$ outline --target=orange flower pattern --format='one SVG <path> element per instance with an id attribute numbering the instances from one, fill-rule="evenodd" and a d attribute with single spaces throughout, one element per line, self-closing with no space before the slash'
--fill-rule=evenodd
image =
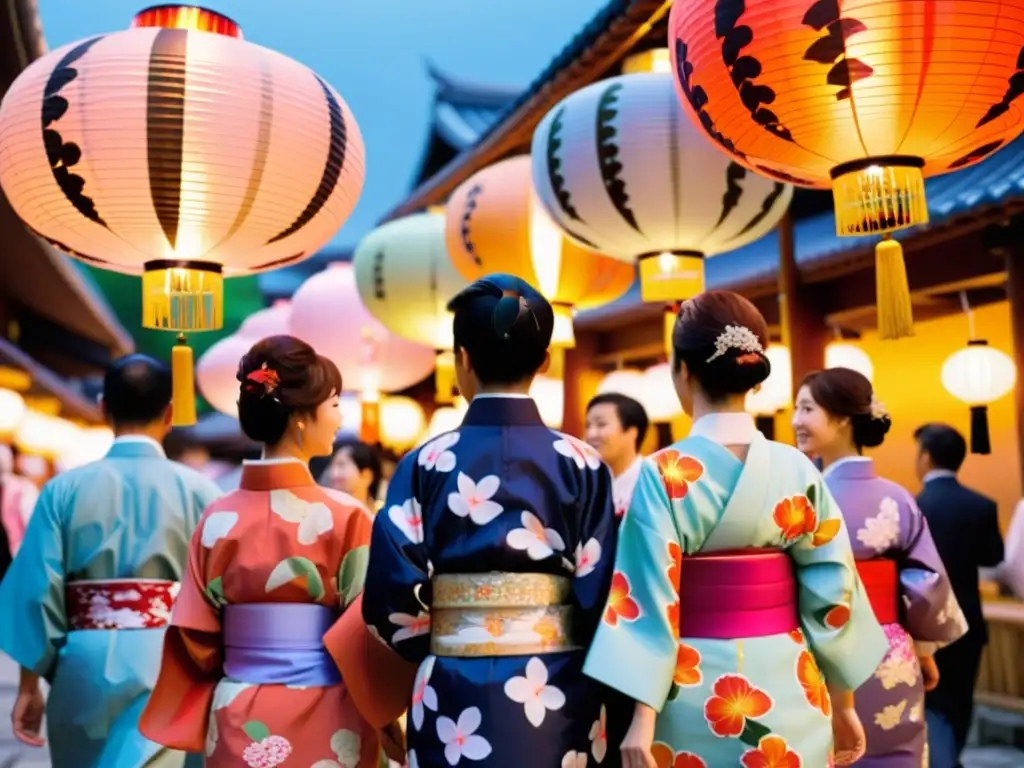
<path id="1" fill-rule="evenodd" d="M 806 640 L 803 632 L 801 628 L 796 628 L 788 633 L 789 637 L 797 643 L 802 645 L 806 644 Z"/>
<path id="2" fill-rule="evenodd" d="M 771 710 L 773 702 L 767 693 L 753 686 L 745 676 L 737 674 L 724 674 L 716 680 L 713 687 L 713 695 L 706 700 L 704 707 L 704 716 L 712 732 L 719 737 L 738 737 L 743 731 L 749 719 L 755 719 L 763 716 Z"/>
<path id="3" fill-rule="evenodd" d="M 652 745 L 651 754 L 658 768 L 708 768 L 707 764 L 701 757 L 689 752 L 674 753 L 670 746 L 661 742 L 656 742 Z"/>
<path id="4" fill-rule="evenodd" d="M 832 711 L 831 703 L 825 680 L 813 656 L 810 651 L 804 650 L 799 655 L 796 668 L 797 678 L 804 692 L 805 697 L 811 706 L 819 711 L 826 717 L 831 717 Z"/>
<path id="5" fill-rule="evenodd" d="M 832 629 L 840 629 L 848 623 L 851 613 L 848 605 L 836 605 L 829 610 L 825 616 L 824 621 L 825 625 Z"/>
<path id="6" fill-rule="evenodd" d="M 631 587 L 627 576 L 620 572 L 614 572 L 606 608 L 604 615 L 604 621 L 610 625 L 617 626 L 620 619 L 629 622 L 637 620 L 640 615 L 640 609 L 638 604 L 631 596 Z"/>
<path id="7" fill-rule="evenodd" d="M 816 547 L 823 546 L 831 542 L 841 531 L 842 524 L 839 518 L 824 520 L 819 525 L 814 504 L 807 496 L 799 495 L 783 499 L 776 504 L 773 513 L 773 519 L 777 527 L 782 531 L 784 541 L 788 542 L 807 534 L 812 534 L 812 545 Z"/>
<path id="8" fill-rule="evenodd" d="M 670 563 L 666 572 L 669 581 L 678 595 L 681 583 L 682 551 L 680 545 L 674 541 L 669 541 L 667 547 Z"/>
<path id="9" fill-rule="evenodd" d="M 773 735 L 762 737 L 757 748 L 745 752 L 740 759 L 741 765 L 745 768 L 803 768 L 803 762 L 800 755 L 790 749 L 786 741 L 781 737 Z"/>
<path id="10" fill-rule="evenodd" d="M 680 635 L 680 602 L 678 599 L 666 607 L 666 616 L 674 638 L 678 640 Z"/>
<path id="11" fill-rule="evenodd" d="M 831 542 L 841 530 L 841 520 L 837 518 L 835 519 L 823 520 L 813 533 L 812 544 L 817 547 L 823 546 Z"/>
<path id="12" fill-rule="evenodd" d="M 698 650 L 684 643 L 680 642 L 678 646 L 676 664 L 673 681 L 680 687 L 692 687 L 700 685 L 704 679 L 700 668 L 701 656 Z"/>
<path id="13" fill-rule="evenodd" d="M 658 469 L 668 496 L 673 500 L 681 500 L 688 494 L 689 484 L 696 482 L 703 475 L 704 467 L 700 462 L 690 456 L 684 456 L 674 449 L 668 448 L 656 453 L 652 456 Z"/>

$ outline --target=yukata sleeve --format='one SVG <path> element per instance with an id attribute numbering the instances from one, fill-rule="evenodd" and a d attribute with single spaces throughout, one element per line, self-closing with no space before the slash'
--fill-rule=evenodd
<path id="1" fill-rule="evenodd" d="M 204 525 L 220 525 L 224 520 L 217 515 L 234 515 L 234 512 L 218 512 L 211 509 L 204 514 L 190 541 L 188 561 L 165 636 L 160 670 L 156 684 L 139 721 L 140 732 L 147 738 L 170 748 L 190 752 L 202 752 L 205 748 L 209 716 L 216 686 L 222 676 L 223 651 L 221 632 L 221 608 L 226 602 L 220 577 L 206 581 L 208 549 L 203 543 Z"/>
<path id="2" fill-rule="evenodd" d="M 586 675 L 658 711 L 663 708 L 672 687 L 679 645 L 679 578 L 682 550 L 674 520 L 672 504 L 658 471 L 649 459 L 644 461 L 629 508 L 622 519 L 608 599 L 584 666 Z"/>
<path id="3" fill-rule="evenodd" d="M 907 498 L 904 508 L 909 521 L 897 558 L 901 594 L 904 610 L 904 627 L 914 640 L 920 655 L 931 655 L 937 650 L 962 637 L 967 632 L 967 622 L 952 590 L 948 576 L 934 543 L 927 522 L 913 499 Z"/>
<path id="4" fill-rule="evenodd" d="M 579 539 L 575 551 L 574 595 L 576 604 L 575 635 L 582 642 L 589 642 L 597 630 L 606 606 L 614 569 L 618 527 L 612 489 L 612 479 L 608 467 L 602 463 L 597 469 L 584 468 L 583 492 Z"/>
<path id="5" fill-rule="evenodd" d="M 0 586 L 0 649 L 21 666 L 49 680 L 53 675 L 59 651 L 64 645 L 68 628 L 65 601 L 66 576 L 64 558 L 65 535 L 61 512 L 63 501 L 57 483 L 51 482 L 44 486 L 27 526 L 21 545 Z"/>
<path id="6" fill-rule="evenodd" d="M 783 500 L 776 508 L 774 520 L 786 522 L 784 537 L 791 539 L 786 550 L 793 560 L 798 588 L 798 606 L 803 630 L 820 668 L 829 682 L 836 682 L 849 690 L 855 690 L 872 675 L 889 650 L 887 638 L 876 618 L 857 570 L 849 537 L 841 511 L 816 468 L 807 461 L 808 484 L 806 494 Z M 792 522 L 797 516 L 804 522 L 797 528 Z"/>

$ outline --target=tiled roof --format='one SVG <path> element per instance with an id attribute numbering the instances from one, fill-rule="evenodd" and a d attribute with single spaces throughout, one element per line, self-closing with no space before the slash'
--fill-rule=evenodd
<path id="1" fill-rule="evenodd" d="M 428 72 L 436 88 L 431 128 L 454 149 L 461 150 L 472 145 L 506 113 L 511 104 L 518 100 L 522 92 L 522 88 L 514 87 L 476 84 L 458 80 L 442 73 L 433 65 L 428 65 Z"/>

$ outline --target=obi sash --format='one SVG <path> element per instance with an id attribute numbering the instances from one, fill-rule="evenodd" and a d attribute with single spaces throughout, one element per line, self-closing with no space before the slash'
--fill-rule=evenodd
<path id="1" fill-rule="evenodd" d="M 898 575 L 895 561 L 886 557 L 856 562 L 858 572 L 877 620 L 881 624 L 899 623 Z"/>
<path id="2" fill-rule="evenodd" d="M 341 682 L 341 676 L 333 660 L 324 647 L 322 638 L 338 618 L 338 611 L 323 605 L 292 603 L 261 603 L 257 604 L 230 604 L 223 607 L 224 675 L 237 681 L 252 684 L 274 684 L 313 687 L 327 687 Z"/>
<path id="3" fill-rule="evenodd" d="M 789 632 L 800 627 L 797 605 L 797 586 L 790 557 L 778 550 L 725 551 L 684 557 L 682 561 L 680 599 L 680 635 L 685 638 L 731 639 L 761 637 Z"/>
<path id="4" fill-rule="evenodd" d="M 491 572 L 479 574 L 437 575 L 432 581 L 431 653 L 438 656 L 459 657 L 489 657 L 545 654 L 576 649 L 572 636 L 572 582 L 569 578 L 544 574 Z"/>
<path id="5" fill-rule="evenodd" d="M 118 630 L 163 628 L 168 624 L 173 604 L 180 588 L 180 583 L 167 580 L 141 579 L 112 579 L 72 581 L 67 584 L 65 592 L 66 611 L 69 627 L 72 631 L 87 630 Z"/>

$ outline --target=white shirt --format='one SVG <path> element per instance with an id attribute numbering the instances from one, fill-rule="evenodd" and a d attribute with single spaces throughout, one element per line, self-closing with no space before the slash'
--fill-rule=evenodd
<path id="1" fill-rule="evenodd" d="M 693 423 L 689 433 L 690 437 L 700 436 L 724 446 L 731 445 L 749 445 L 759 433 L 754 418 L 750 414 L 735 412 L 711 413 L 700 418 Z"/>
<path id="2" fill-rule="evenodd" d="M 956 473 L 952 471 L 944 469 L 938 469 L 927 472 L 923 478 L 923 483 L 927 483 L 933 480 L 943 478 L 956 478 Z"/>
<path id="3" fill-rule="evenodd" d="M 643 457 L 638 456 L 626 470 L 614 478 L 612 483 L 615 512 L 617 517 L 623 517 L 630 504 L 643 462 Z"/>

